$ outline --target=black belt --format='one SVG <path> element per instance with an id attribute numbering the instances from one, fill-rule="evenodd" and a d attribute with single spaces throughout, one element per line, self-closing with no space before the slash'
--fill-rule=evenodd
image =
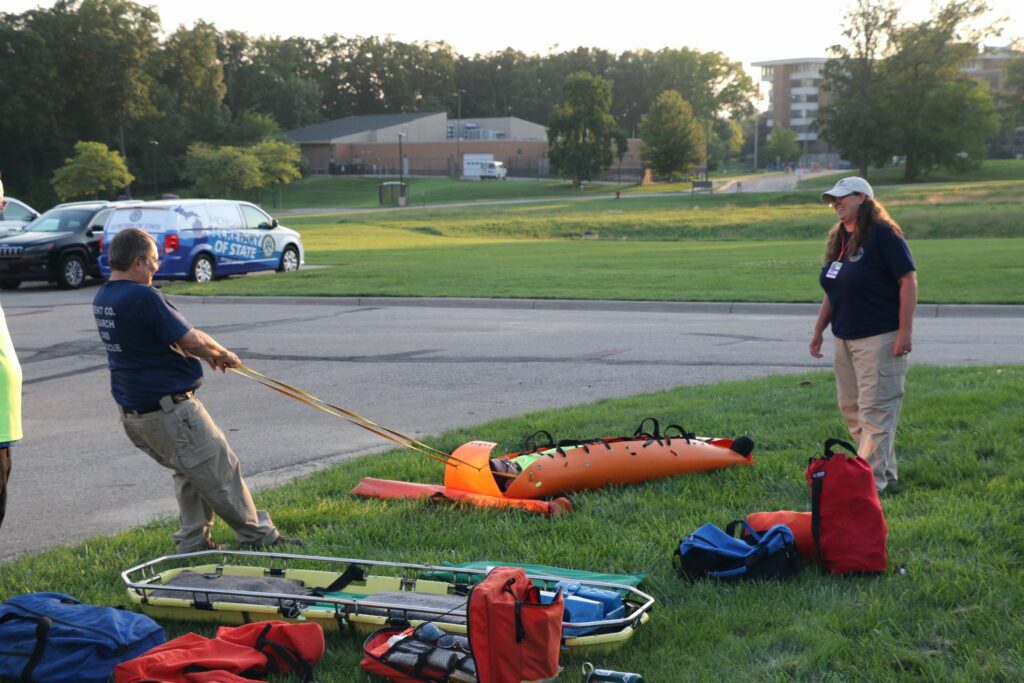
<path id="1" fill-rule="evenodd" d="M 122 412 L 127 415 L 141 415 L 151 413 L 162 409 L 158 402 L 155 405 L 139 409 L 128 408 L 121 406 Z M 186 401 L 193 397 L 194 393 L 193 391 L 186 392 L 170 395 L 171 400 L 176 404 Z"/>

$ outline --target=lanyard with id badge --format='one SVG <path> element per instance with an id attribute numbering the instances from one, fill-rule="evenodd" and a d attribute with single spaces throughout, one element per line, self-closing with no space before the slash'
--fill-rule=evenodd
<path id="1" fill-rule="evenodd" d="M 850 238 L 844 241 L 842 248 L 836 260 L 831 263 L 828 270 L 825 275 L 825 279 L 836 279 L 843 265 L 842 260 L 846 250 L 852 240 L 852 235 Z"/>

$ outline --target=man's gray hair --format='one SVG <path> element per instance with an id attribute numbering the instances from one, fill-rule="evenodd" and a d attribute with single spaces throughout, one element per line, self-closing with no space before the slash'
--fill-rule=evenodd
<path id="1" fill-rule="evenodd" d="M 110 243 L 109 252 L 110 269 L 125 272 L 129 270 L 133 261 L 137 257 L 148 258 L 150 245 L 155 245 L 156 241 L 153 237 L 144 231 L 136 228 L 126 228 L 117 233 Z"/>

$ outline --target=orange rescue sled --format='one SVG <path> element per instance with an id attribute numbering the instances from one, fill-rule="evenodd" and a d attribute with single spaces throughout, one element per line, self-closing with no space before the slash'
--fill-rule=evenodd
<path id="1" fill-rule="evenodd" d="M 564 495 L 576 491 L 598 489 L 609 485 L 624 484 L 739 465 L 753 465 L 753 441 L 747 436 L 731 439 L 698 437 L 674 425 L 661 434 L 656 420 L 647 418 L 633 436 L 554 442 L 546 432 L 537 432 L 548 437 L 547 444 L 519 453 L 491 456 L 496 443 L 481 441 L 468 442 L 455 450 L 446 464 L 444 486 L 431 485 L 366 478 L 352 492 L 358 495 L 385 498 L 425 497 L 450 499 L 482 506 L 518 507 L 548 515 L 568 510 L 571 506 L 565 497 L 549 502 L 540 500 Z M 648 420 L 654 424 L 650 434 L 643 429 Z M 679 433 L 673 436 L 668 434 L 673 428 Z"/>

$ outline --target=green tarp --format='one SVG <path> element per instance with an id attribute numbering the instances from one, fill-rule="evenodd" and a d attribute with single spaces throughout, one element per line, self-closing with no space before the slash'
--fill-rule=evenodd
<path id="1" fill-rule="evenodd" d="M 610 574 L 540 565 L 490 561 L 485 560 L 461 563 L 454 563 L 444 562 L 442 566 L 454 568 L 487 569 L 498 566 L 522 567 L 528 574 L 545 574 L 561 578 L 622 584 L 635 587 L 639 585 L 646 576 L 642 574 Z M 424 573 L 423 578 L 447 582 L 478 583 L 484 576 L 478 575 L 461 574 L 454 572 L 439 571 Z"/>

